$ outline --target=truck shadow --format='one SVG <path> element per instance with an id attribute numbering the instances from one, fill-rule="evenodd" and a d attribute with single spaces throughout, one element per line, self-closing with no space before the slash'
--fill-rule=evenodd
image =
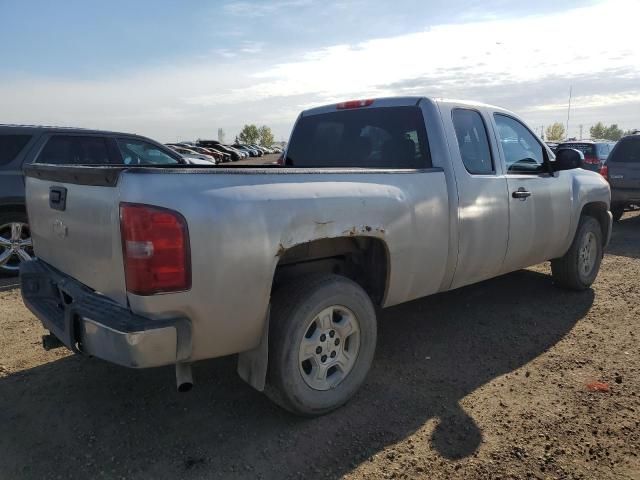
<path id="1" fill-rule="evenodd" d="M 173 371 L 169 368 L 141 371 L 123 369 L 97 360 L 71 356 L 0 379 L 0 452 L 0 468 L 7 477 L 36 478 L 54 476 L 92 478 L 103 472 L 106 477 L 191 478 L 291 478 L 339 477 L 386 447 L 403 439 L 433 420 L 436 425 L 430 438 L 414 437 L 414 441 L 426 441 L 444 458 L 454 459 L 472 455 L 482 442 L 483 432 L 459 403 L 465 396 L 501 375 L 521 367 L 559 342 L 588 311 L 594 301 L 593 291 L 571 293 L 554 288 L 549 276 L 527 270 L 383 311 L 380 315 L 378 352 L 368 382 L 348 405 L 329 415 L 314 419 L 301 419 L 285 413 L 236 377 L 233 357 L 196 364 L 194 390 L 188 394 L 175 393 Z"/>
<path id="2" fill-rule="evenodd" d="M 634 212 L 630 214 L 628 213 L 618 222 L 614 223 L 612 233 L 611 241 L 606 251 L 607 254 L 629 257 L 630 258 L 640 258 L 640 245 L 638 242 L 638 234 L 640 231 L 640 215 Z"/>

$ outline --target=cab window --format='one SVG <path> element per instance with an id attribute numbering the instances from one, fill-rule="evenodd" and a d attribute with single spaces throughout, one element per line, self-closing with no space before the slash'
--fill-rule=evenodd
<path id="1" fill-rule="evenodd" d="M 490 150 L 486 128 L 481 116 L 477 111 L 466 109 L 454 109 L 452 113 L 452 117 L 461 157 L 464 165 L 468 172 L 472 174 L 490 174 L 494 172 L 494 168 Z"/>

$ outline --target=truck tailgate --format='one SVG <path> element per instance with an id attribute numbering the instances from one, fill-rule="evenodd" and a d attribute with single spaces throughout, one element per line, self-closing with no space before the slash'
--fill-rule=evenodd
<path id="1" fill-rule="evenodd" d="M 126 292 L 119 223 L 119 194 L 117 186 L 117 170 L 94 169 L 83 172 L 82 167 L 62 167 L 31 166 L 26 168 L 26 189 L 27 207 L 35 254 L 39 258 L 60 271 L 69 275 L 92 289 L 109 297 L 122 305 L 126 305 Z"/>

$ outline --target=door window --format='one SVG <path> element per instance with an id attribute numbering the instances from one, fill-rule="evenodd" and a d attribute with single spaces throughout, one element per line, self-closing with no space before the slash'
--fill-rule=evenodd
<path id="1" fill-rule="evenodd" d="M 38 157 L 37 162 L 49 164 L 79 164 L 86 165 L 111 164 L 105 139 L 101 137 L 57 135 L 49 139 L 49 140 Z"/>
<path id="2" fill-rule="evenodd" d="M 472 174 L 490 174 L 494 172 L 494 168 L 490 150 L 486 128 L 481 116 L 477 111 L 465 109 L 454 109 L 452 113 L 452 117 L 461 156 L 464 165 L 468 172 Z"/>
<path id="3" fill-rule="evenodd" d="M 543 148 L 534 135 L 520 122 L 508 116 L 500 114 L 495 114 L 494 116 L 505 159 L 507 169 L 507 173 L 539 173 L 545 171 L 544 162 L 544 153 Z"/>

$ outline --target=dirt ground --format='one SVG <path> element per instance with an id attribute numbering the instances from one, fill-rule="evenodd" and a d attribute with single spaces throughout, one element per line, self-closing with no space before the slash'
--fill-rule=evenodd
<path id="1" fill-rule="evenodd" d="M 638 319 L 640 308 L 640 215 L 627 215 L 614 229 L 613 240 L 594 288 L 581 294 L 563 291 L 553 287 L 547 264 L 455 291 L 385 310 L 380 314 L 379 344 L 373 368 L 364 387 L 348 405 L 334 413 L 314 420 L 296 418 L 279 409 L 236 377 L 234 357 L 196 364 L 194 390 L 187 394 L 176 394 L 171 367 L 137 372 L 59 350 L 47 353 L 40 348 L 41 326 L 23 306 L 18 291 L 5 281 L 0 297 L 0 478 L 189 478 L 348 478 L 494 479 L 503 478 L 640 479 L 640 357 Z M 609 392 L 590 392 L 586 385 L 594 381 L 607 383 Z"/>

